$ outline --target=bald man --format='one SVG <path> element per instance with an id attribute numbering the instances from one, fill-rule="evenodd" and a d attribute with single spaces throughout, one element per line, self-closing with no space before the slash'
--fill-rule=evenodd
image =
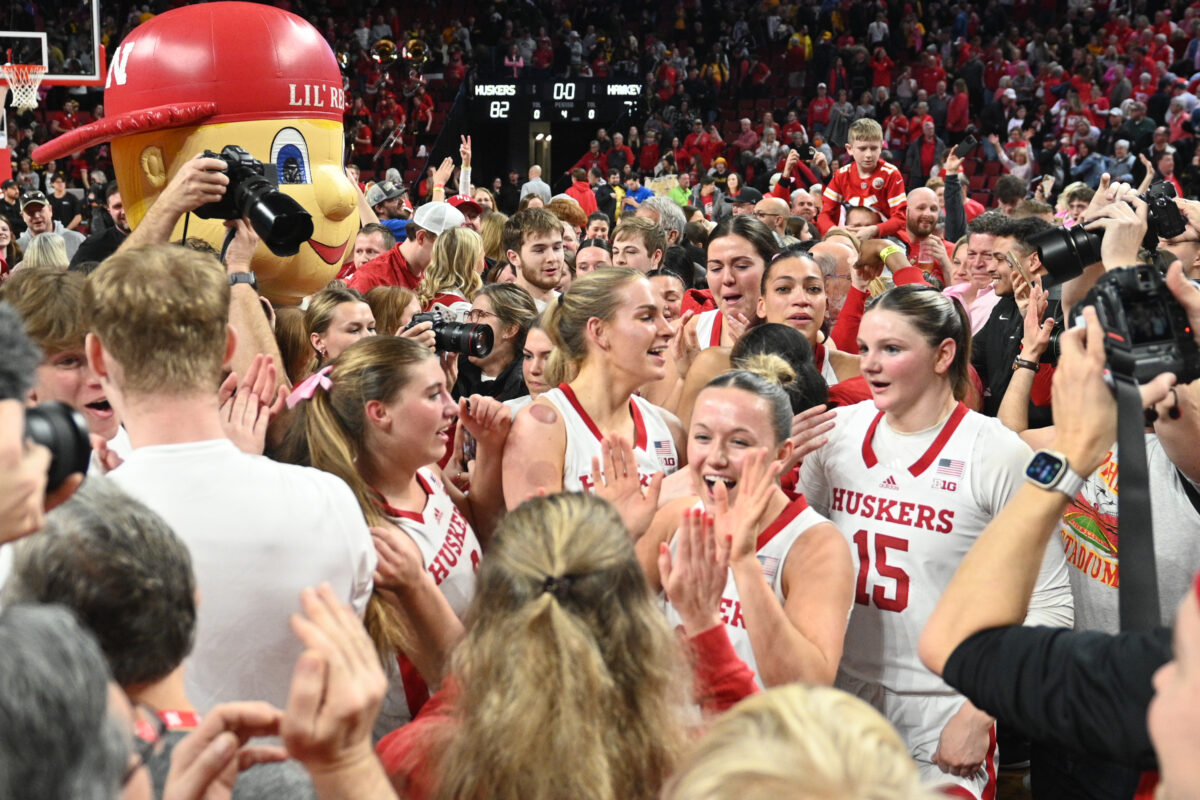
<path id="1" fill-rule="evenodd" d="M 921 268 L 923 272 L 935 278 L 945 286 L 951 271 L 950 255 L 953 247 L 938 234 L 940 208 L 936 193 L 927 187 L 919 187 L 909 192 L 905 228 L 898 236 L 907 244 L 910 263 Z"/>
<path id="2" fill-rule="evenodd" d="M 754 210 L 754 215 L 771 230 L 779 246 L 784 247 L 797 242 L 795 238 L 787 235 L 786 228 L 790 210 L 786 201 L 778 197 L 771 196 L 763 199 L 756 204 Z"/>

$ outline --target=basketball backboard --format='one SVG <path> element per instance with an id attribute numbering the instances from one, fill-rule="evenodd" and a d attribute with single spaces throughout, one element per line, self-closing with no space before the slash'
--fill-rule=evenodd
<path id="1" fill-rule="evenodd" d="M 104 48 L 101 44 L 100 0 L 83 0 L 77 3 L 43 4 L 36 16 L 29 12 L 33 5 L 12 4 L 12 10 L 0 17 L 0 63 L 39 64 L 48 68 L 42 82 L 47 85 L 103 86 L 107 66 Z M 56 19 L 41 14 L 57 14 Z"/>

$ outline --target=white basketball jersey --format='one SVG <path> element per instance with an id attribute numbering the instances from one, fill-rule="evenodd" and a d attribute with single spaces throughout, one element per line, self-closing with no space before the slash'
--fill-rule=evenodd
<path id="1" fill-rule="evenodd" d="M 384 511 L 391 521 L 412 538 L 420 550 L 424 564 L 457 616 L 462 617 L 475 594 L 475 573 L 481 557 L 481 546 L 474 532 L 433 470 L 423 467 L 416 476 L 426 494 L 426 504 L 421 512 L 405 511 L 384 505 Z M 431 694 L 417 671 L 405 656 L 400 656 L 396 664 L 389 666 L 389 689 L 374 730 L 377 738 L 409 722 Z"/>
<path id="2" fill-rule="evenodd" d="M 700 350 L 720 346 L 724 319 L 722 312 L 718 309 L 712 309 L 701 312 L 696 318 L 696 332 Z"/>
<path id="3" fill-rule="evenodd" d="M 832 366 L 831 361 L 827 356 L 827 351 L 824 344 L 817 344 L 814 350 L 814 359 L 815 365 L 828 386 L 832 386 L 840 381 L 835 371 Z"/>
<path id="4" fill-rule="evenodd" d="M 838 411 L 839 436 L 822 449 L 822 466 L 828 485 L 828 516 L 849 540 L 856 572 L 855 597 L 840 670 L 859 680 L 879 684 L 894 692 L 951 692 L 948 686 L 919 662 L 916 645 L 923 628 L 956 568 L 991 518 L 974 495 L 971 486 L 972 471 L 989 453 L 976 451 L 986 419 L 959 403 L 925 452 L 910 452 L 885 464 L 877 458 L 872 443 L 884 415 L 869 401 Z"/>
<path id="5" fill-rule="evenodd" d="M 782 576 L 788 555 L 798 538 L 809 529 L 828 520 L 809 507 L 804 497 L 800 496 L 791 502 L 771 524 L 758 535 L 756 555 L 767 581 L 782 606 L 785 600 L 782 587 Z M 742 614 L 739 595 L 733 573 L 730 568 L 720 604 L 720 613 L 735 652 L 755 673 L 756 684 L 763 687 L 756 660 Z M 672 626 L 682 625 L 682 619 L 667 599 L 665 608 L 668 620 Z M 677 547 L 674 539 L 671 544 L 672 555 Z M 702 501 L 696 507 L 703 508 Z"/>
<path id="6" fill-rule="evenodd" d="M 564 421 L 567 441 L 564 459 L 563 490 L 571 492 L 588 491 L 592 488 L 592 458 L 602 459 L 602 433 L 580 403 L 569 385 L 562 383 L 557 389 L 549 390 L 538 398 L 548 400 L 560 413 Z M 678 469 L 679 461 L 672 433 L 658 407 L 636 395 L 631 397 L 630 410 L 635 426 L 634 453 L 643 487 L 648 486 L 651 477 L 656 473 L 671 474 Z"/>

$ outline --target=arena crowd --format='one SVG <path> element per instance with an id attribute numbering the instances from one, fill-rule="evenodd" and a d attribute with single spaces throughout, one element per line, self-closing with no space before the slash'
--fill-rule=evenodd
<path id="1" fill-rule="evenodd" d="M 438 5 L 424 20 L 367 3 L 286 4 L 321 30 L 345 64 L 347 172 L 360 189 L 360 229 L 337 278 L 293 307 L 260 298 L 250 260 L 259 238 L 241 219 L 223 255 L 198 240 L 170 241 L 175 220 L 226 193 L 224 161 L 188 159 L 131 231 L 106 144 L 51 165 L 32 162 L 33 147 L 104 114 L 101 95 L 57 86 L 36 113 L 9 114 L 13 172 L 0 206 L 0 622 L 0 796 L 50 798 L 521 798 L 996 797 L 1001 763 L 1029 770 L 1034 798 L 1195 797 L 1200 778 L 1200 384 L 1160 370 L 1141 385 L 1150 519 L 1118 519 L 1117 401 L 1094 291 L 1134 269 L 1189 326 L 1139 320 L 1187 353 L 1200 343 L 1199 13 L 1194 5 L 1006 2 L 931 6 L 858 2 L 683 3 L 674 6 L 520 3 Z M 473 137 L 443 130 L 450 101 L 463 81 L 493 76 L 629 76 L 645 82 L 641 117 L 621 131 L 598 128 L 574 164 L 511 164 L 502 175 L 475 174 Z M 1121 630 L 1118 543 L 1153 522 L 1160 626 Z M 72 408 L 90 433 L 86 471 L 27 437 L 27 425 L 72 419 L 51 402 Z M 33 3 L 20 12 L 45 22 L 62 69 L 84 71 L 69 8 Z M 102 33 L 108 48 L 163 7 L 106 9 Z M 458 156 L 430 163 L 427 154 L 451 137 Z"/>

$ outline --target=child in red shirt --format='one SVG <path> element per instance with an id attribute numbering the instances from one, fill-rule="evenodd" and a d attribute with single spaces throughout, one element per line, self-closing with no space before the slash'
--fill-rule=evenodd
<path id="1" fill-rule="evenodd" d="M 907 204 L 904 180 L 899 170 L 881 157 L 883 133 L 879 124 L 872 119 L 864 118 L 856 121 L 849 128 L 847 150 L 854 162 L 837 170 L 831 178 L 824 192 L 822 210 L 816 222 L 822 234 L 841 224 L 845 206 L 861 206 L 874 209 L 885 220 L 877 225 L 861 226 L 853 231 L 861 241 L 896 234 L 905 227 Z"/>

